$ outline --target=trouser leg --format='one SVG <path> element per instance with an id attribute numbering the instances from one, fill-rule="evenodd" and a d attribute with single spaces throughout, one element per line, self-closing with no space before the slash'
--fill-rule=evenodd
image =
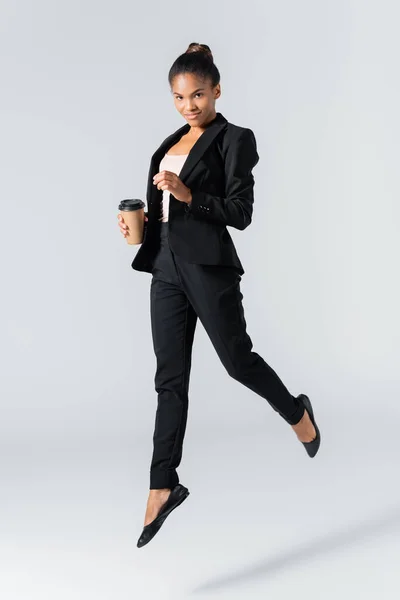
<path id="1" fill-rule="evenodd" d="M 288 390 L 277 374 L 253 348 L 252 340 L 247 332 L 247 328 L 242 301 L 243 296 L 240 289 L 241 276 L 232 268 L 214 265 L 196 265 L 186 263 L 177 256 L 177 267 L 186 293 L 228 373 L 235 379 L 268 401 L 272 408 L 282 416 L 288 423 L 293 425 L 299 422 L 304 413 L 304 407 Z"/>
<path id="2" fill-rule="evenodd" d="M 150 298 L 152 337 L 154 350 L 156 357 L 155 389 L 158 395 L 153 441 L 153 452 L 150 469 L 150 489 L 173 488 L 179 481 L 177 470 L 182 457 L 182 450 L 187 420 L 189 382 L 193 341 L 197 319 L 197 316 L 185 293 L 181 288 L 166 236 L 163 236 L 159 255 L 156 260 L 151 283 Z M 162 226 L 165 233 L 166 226 Z"/>

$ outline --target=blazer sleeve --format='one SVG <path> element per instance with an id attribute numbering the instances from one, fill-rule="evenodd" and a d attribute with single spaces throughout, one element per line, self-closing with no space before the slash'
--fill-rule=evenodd
<path id="1" fill-rule="evenodd" d="M 225 196 L 221 197 L 202 191 L 192 190 L 192 202 L 184 208 L 196 218 L 209 221 L 243 230 L 250 224 L 252 219 L 254 196 L 253 192 L 254 184 L 254 178 L 252 170 L 259 160 L 256 141 L 253 131 L 248 128 L 244 128 L 237 137 L 230 142 L 224 161 L 225 179 Z"/>
<path id="2" fill-rule="evenodd" d="M 147 233 L 148 223 L 148 221 L 144 221 L 143 236 L 142 244 L 144 241 L 145 237 Z M 148 216 L 148 211 L 144 211 L 144 214 L 147 218 Z"/>

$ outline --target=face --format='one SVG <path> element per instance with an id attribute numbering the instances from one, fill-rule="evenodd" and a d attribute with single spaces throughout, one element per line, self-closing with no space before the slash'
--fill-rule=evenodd
<path id="1" fill-rule="evenodd" d="M 216 99 L 220 97 L 221 91 L 219 84 L 213 88 L 209 79 L 204 81 L 189 73 L 185 73 L 175 77 L 172 83 L 171 92 L 173 96 L 175 105 L 178 111 L 186 120 L 191 125 L 198 127 L 214 118 L 216 114 L 215 107 Z"/>

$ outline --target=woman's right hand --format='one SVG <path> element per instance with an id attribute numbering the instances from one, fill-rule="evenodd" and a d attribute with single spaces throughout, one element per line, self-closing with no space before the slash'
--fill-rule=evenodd
<path id="1" fill-rule="evenodd" d="M 126 237 L 129 232 L 129 228 L 127 224 L 125 222 L 122 215 L 119 212 L 118 217 L 118 222 L 120 230 L 124 237 L 126 238 Z M 148 220 L 148 218 L 145 212 L 144 221 L 145 219 L 145 224 Z"/>

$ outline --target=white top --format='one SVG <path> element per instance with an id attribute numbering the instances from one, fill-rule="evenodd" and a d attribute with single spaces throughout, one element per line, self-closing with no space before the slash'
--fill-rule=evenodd
<path id="1" fill-rule="evenodd" d="M 163 158 L 160 163 L 159 171 L 166 170 L 173 172 L 178 175 L 179 174 L 188 155 L 173 155 L 165 154 Z M 162 205 L 162 216 L 161 221 L 164 222 L 168 221 L 170 194 L 169 190 L 163 190 Z"/>

